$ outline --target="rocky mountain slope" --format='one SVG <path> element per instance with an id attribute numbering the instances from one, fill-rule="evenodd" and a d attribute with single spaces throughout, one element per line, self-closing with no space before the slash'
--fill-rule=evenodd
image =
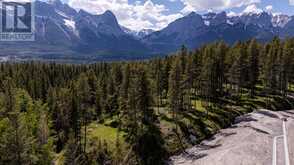
<path id="1" fill-rule="evenodd" d="M 174 21 L 162 30 L 145 37 L 143 41 L 156 51 L 161 52 L 170 52 L 174 51 L 184 44 L 191 48 L 195 48 L 208 43 L 220 40 L 227 42 L 228 44 L 232 44 L 239 40 L 242 41 L 248 40 L 254 38 L 262 42 L 270 40 L 275 36 L 279 36 L 283 38 L 294 36 L 294 21 L 291 16 L 281 15 L 273 15 L 267 12 L 257 13 L 248 13 L 236 16 L 229 17 L 225 12 L 217 13 L 209 13 L 202 15 L 193 12 L 187 16 Z"/>
<path id="2" fill-rule="evenodd" d="M 0 47 L 3 51 L 0 54 L 0 56 L 13 56 L 50 58 L 87 58 L 100 60 L 109 59 L 121 60 L 122 59 L 136 59 L 147 58 L 153 55 L 160 54 L 165 54 L 176 51 L 183 45 L 193 49 L 205 44 L 216 41 L 223 40 L 229 44 L 233 44 L 237 41 L 243 41 L 255 38 L 262 42 L 270 40 L 275 36 L 279 36 L 283 38 L 294 36 L 294 21 L 293 17 L 285 15 L 275 15 L 266 12 L 254 13 L 245 13 L 233 16 L 228 16 L 226 12 L 216 13 L 209 13 L 202 15 L 193 12 L 186 16 L 178 19 L 171 23 L 164 29 L 155 32 L 149 29 L 144 29 L 141 31 L 133 31 L 121 26 L 115 16 L 110 10 L 100 15 L 94 15 L 83 10 L 77 11 L 59 0 L 55 0 L 50 3 L 39 1 L 35 1 L 36 31 L 36 42 L 1 42 Z"/>

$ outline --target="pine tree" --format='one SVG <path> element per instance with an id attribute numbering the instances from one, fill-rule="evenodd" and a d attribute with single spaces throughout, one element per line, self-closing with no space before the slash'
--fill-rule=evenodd
<path id="1" fill-rule="evenodd" d="M 69 98 L 70 94 L 69 90 L 67 89 L 60 89 L 57 94 L 57 99 L 56 118 L 54 118 L 53 123 L 55 128 L 57 139 L 56 144 L 56 148 L 57 152 L 60 152 L 63 148 L 67 141 L 69 137 L 71 125 L 70 124 L 70 106 L 71 108 L 70 101 L 71 99 Z"/>
<path id="2" fill-rule="evenodd" d="M 17 97 L 17 90 L 14 83 L 10 77 L 3 82 L 4 88 L 4 112 L 5 112 L 0 120 L 0 126 L 1 128 L 3 123 L 5 125 L 4 129 L 1 129 L 0 140 L 1 143 L 0 148 L 0 162 L 3 162 L 5 164 L 35 164 L 37 161 L 36 157 L 37 155 L 34 150 L 35 144 L 34 145 L 35 138 L 33 137 L 33 133 L 26 118 L 26 115 L 32 115 L 25 112 L 21 112 L 21 107 L 20 103 L 23 102 L 22 98 Z"/>
<path id="3" fill-rule="evenodd" d="M 90 101 L 88 95 L 90 92 L 90 88 L 88 82 L 88 78 L 85 74 L 81 74 L 77 82 L 77 87 L 79 103 L 80 103 L 79 109 L 81 112 L 81 116 L 84 128 L 83 135 L 84 142 L 83 143 L 83 150 L 84 154 L 86 152 L 87 140 L 87 127 L 89 115 L 88 116 L 89 105 L 90 107 L 89 103 Z"/>
<path id="4" fill-rule="evenodd" d="M 114 79 L 110 76 L 107 83 L 108 84 L 107 87 L 107 100 L 106 111 L 109 113 L 113 114 L 117 113 L 118 107 L 118 91 L 120 90 L 115 88 L 120 88 L 115 85 L 116 83 Z"/>
<path id="5" fill-rule="evenodd" d="M 284 44 L 282 55 L 281 64 L 281 69 L 282 74 L 281 81 L 281 92 L 285 97 L 287 94 L 288 88 L 290 79 L 291 79 L 292 70 L 293 62 L 293 52 L 294 54 L 293 47 L 293 42 L 290 41 L 292 40 L 286 40 Z"/>
<path id="6" fill-rule="evenodd" d="M 231 84 L 233 90 L 237 92 L 236 93 L 239 95 L 242 93 L 240 93 L 243 87 L 245 87 L 246 83 L 246 78 L 247 70 L 246 72 L 247 60 L 246 54 L 244 51 L 244 47 L 242 44 L 238 43 L 233 49 L 232 51 L 233 55 L 232 64 L 229 70 L 229 80 Z"/>
<path id="7" fill-rule="evenodd" d="M 79 98 L 78 94 L 78 90 L 74 83 L 72 84 L 70 88 L 71 104 L 70 107 L 71 110 L 70 115 L 70 123 L 73 133 L 73 137 L 75 141 L 76 145 L 78 145 L 78 149 L 81 149 L 81 113 L 79 107 L 80 103 L 78 98 Z M 80 152 L 80 151 L 81 150 L 77 151 Z"/>
<path id="8" fill-rule="evenodd" d="M 127 66 L 126 64 L 124 68 L 123 75 L 122 86 L 120 92 L 121 97 L 127 100 L 128 97 L 128 93 L 130 85 L 130 66 L 128 63 Z"/>
<path id="9" fill-rule="evenodd" d="M 259 55 L 258 46 L 256 40 L 252 40 L 250 43 L 247 52 L 248 50 L 249 62 L 249 80 L 250 94 L 252 98 L 255 94 L 255 89 L 258 82 L 259 74 Z"/>
<path id="10" fill-rule="evenodd" d="M 204 49 L 203 60 L 203 65 L 201 71 L 201 80 L 202 94 L 209 103 L 216 99 L 218 95 L 218 86 L 219 86 L 217 74 L 217 58 L 215 52 L 214 45 L 209 45 Z"/>
<path id="11" fill-rule="evenodd" d="M 153 76 L 154 82 L 154 87 L 157 99 L 157 108 L 159 112 L 159 109 L 162 103 L 162 98 L 164 87 L 164 83 L 162 79 L 163 75 L 164 74 L 162 61 L 159 59 L 157 59 L 153 62 L 155 63 L 154 66 L 155 64 L 153 71 L 154 69 L 154 78 Z"/>
<path id="12" fill-rule="evenodd" d="M 267 58 L 264 60 L 266 61 L 265 64 L 263 74 L 264 72 L 264 83 L 268 94 L 276 92 L 279 85 L 279 64 L 277 59 L 279 58 L 280 43 L 279 39 L 275 39 L 270 46 L 269 53 L 268 51 Z"/>
<path id="13" fill-rule="evenodd" d="M 134 87 L 133 83 L 134 83 L 132 78 L 131 85 L 131 86 L 128 93 L 128 101 L 125 113 L 124 115 L 125 119 L 125 124 L 128 131 L 127 138 L 128 141 L 132 144 L 136 143 L 139 133 L 139 129 L 141 126 L 139 115 L 139 111 L 136 106 L 136 99 L 137 95 L 136 90 Z"/>
<path id="14" fill-rule="evenodd" d="M 104 72 L 100 74 L 97 88 L 96 95 L 97 101 L 97 105 L 99 105 L 101 115 L 102 114 L 108 112 L 106 111 L 107 107 L 107 99 L 106 101 L 107 95 L 107 79 L 106 72 L 105 74 Z"/>
<path id="15" fill-rule="evenodd" d="M 90 70 L 87 74 L 90 93 L 89 92 L 90 98 L 90 104 L 92 105 L 97 104 L 96 101 L 97 101 L 96 97 L 98 82 L 97 78 L 93 70 Z"/>
<path id="16" fill-rule="evenodd" d="M 50 136 L 50 121 L 46 111 L 47 109 L 48 108 L 43 106 L 42 112 L 40 114 L 39 118 L 38 135 L 37 137 L 38 141 L 38 145 L 39 159 L 38 164 L 50 165 L 53 159 L 52 152 L 53 154 L 53 148 L 52 139 Z"/>
<path id="17" fill-rule="evenodd" d="M 169 76 L 169 91 L 168 93 L 169 107 L 172 112 L 174 120 L 177 120 L 177 113 L 179 113 L 182 108 L 182 104 L 181 102 L 183 95 L 181 88 L 181 83 L 182 77 L 181 73 L 180 64 L 178 60 L 176 60 L 173 65 Z"/>
<path id="18" fill-rule="evenodd" d="M 216 46 L 216 51 L 215 49 L 216 57 L 216 69 L 214 74 L 216 75 L 216 80 L 214 81 L 217 81 L 217 90 L 220 96 L 223 96 L 223 87 L 225 79 L 225 59 L 227 51 L 227 47 L 225 43 L 223 42 L 219 42 Z"/>
<path id="19" fill-rule="evenodd" d="M 135 82 L 136 96 L 136 108 L 142 112 L 139 113 L 142 113 L 142 117 L 141 122 L 145 125 L 150 125 L 151 121 L 152 123 L 153 113 L 153 109 L 151 109 L 152 101 L 153 103 L 152 98 L 151 96 L 149 86 L 150 88 L 150 83 L 147 77 L 146 71 L 142 68 L 141 67 L 138 71 L 137 76 L 134 82 Z"/>
<path id="20" fill-rule="evenodd" d="M 186 67 L 187 61 L 186 57 L 187 58 L 188 53 L 188 49 L 183 45 L 181 48 L 180 55 L 179 54 L 180 61 L 180 65 L 182 73 L 183 75 Z"/>
<path id="21" fill-rule="evenodd" d="M 163 64 L 163 73 L 161 77 L 163 90 L 163 98 L 167 98 L 168 93 L 169 89 L 169 76 L 171 68 L 171 63 L 169 59 L 165 59 L 165 62 Z"/>
<path id="22" fill-rule="evenodd" d="M 128 107 L 130 84 L 130 67 L 129 65 L 125 65 L 123 71 L 123 78 L 121 88 L 119 92 L 119 103 L 118 105 L 120 113 L 118 113 L 119 127 L 119 128 L 124 127 L 120 125 L 124 125 L 124 119 L 127 119 L 127 117 L 129 114 L 129 105 Z"/>

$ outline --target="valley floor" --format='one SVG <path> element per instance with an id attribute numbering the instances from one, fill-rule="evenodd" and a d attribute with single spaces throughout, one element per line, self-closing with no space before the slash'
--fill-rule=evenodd
<path id="1" fill-rule="evenodd" d="M 171 161 L 170 164 L 179 165 L 247 165 L 271 165 L 269 164 L 277 165 L 284 164 L 289 165 L 294 163 L 294 111 L 275 112 L 266 110 L 259 110 L 252 113 L 237 118 L 234 125 L 230 128 L 221 130 L 221 131 L 209 140 L 205 140 L 201 144 L 186 150 L 186 153 L 177 156 L 171 157 Z M 284 136 L 277 138 L 276 146 L 274 143 L 274 138 L 281 135 L 286 135 L 287 139 L 286 143 L 284 143 Z M 287 144 L 288 150 L 289 164 L 286 161 L 286 147 L 284 144 Z M 285 132 L 283 129 L 283 121 L 285 124 Z M 274 145 L 276 148 L 276 152 L 274 152 Z M 276 159 L 276 161 L 272 160 Z"/>

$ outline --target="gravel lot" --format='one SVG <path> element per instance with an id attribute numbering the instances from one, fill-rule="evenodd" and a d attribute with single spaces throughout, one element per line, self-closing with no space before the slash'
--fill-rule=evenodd
<path id="1" fill-rule="evenodd" d="M 230 128 L 222 130 L 211 139 L 204 141 L 199 145 L 187 150 L 187 153 L 172 157 L 169 163 L 176 165 L 271 165 L 273 157 L 273 140 L 275 136 L 283 135 L 283 119 L 287 118 L 286 124 L 289 152 L 290 163 L 294 164 L 294 111 L 274 112 L 266 110 L 259 110 L 244 116 L 237 118 L 235 124 Z M 285 165 L 285 156 L 283 138 L 277 139 L 277 165 Z"/>

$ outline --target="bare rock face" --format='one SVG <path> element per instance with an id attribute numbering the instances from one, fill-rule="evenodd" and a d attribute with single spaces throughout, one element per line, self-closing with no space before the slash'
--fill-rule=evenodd
<path id="1" fill-rule="evenodd" d="M 274 138 L 281 135 L 286 135 L 287 137 L 287 145 L 289 149 L 289 156 L 290 162 L 294 162 L 294 111 L 275 112 L 264 110 L 260 110 L 247 115 L 237 118 L 235 123 L 232 128 L 222 130 L 216 135 L 212 139 L 204 141 L 199 145 L 187 150 L 187 153 L 176 156 L 170 158 L 169 164 L 178 165 L 254 165 L 259 165 L 272 164 L 273 157 L 276 155 L 276 160 L 277 164 L 285 164 L 285 147 L 283 142 L 283 138 L 277 139 L 276 143 L 276 151 L 274 155 L 273 144 Z M 283 132 L 283 121 L 285 122 L 286 134 Z"/>

